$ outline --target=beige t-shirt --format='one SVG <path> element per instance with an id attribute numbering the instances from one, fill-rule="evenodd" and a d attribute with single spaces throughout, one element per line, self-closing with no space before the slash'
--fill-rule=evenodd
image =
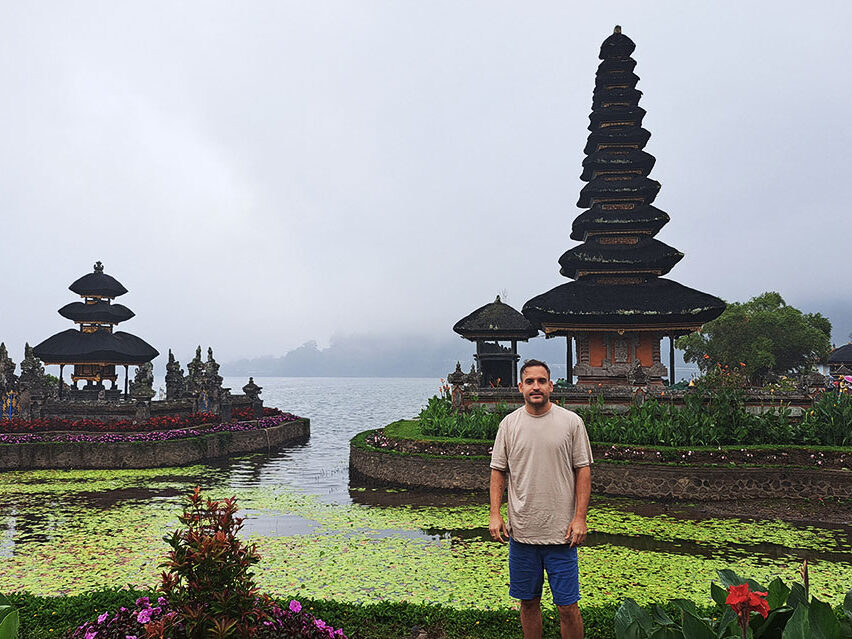
<path id="1" fill-rule="evenodd" d="M 583 421 L 577 414 L 551 403 L 550 411 L 540 416 L 529 414 L 523 406 L 509 414 L 502 420 L 495 440 L 490 467 L 508 473 L 508 516 L 507 527 L 512 538 L 519 542 L 531 544 L 563 544 L 568 527 L 574 516 L 576 507 L 574 470 L 591 464 L 593 460 L 590 445 Z"/>

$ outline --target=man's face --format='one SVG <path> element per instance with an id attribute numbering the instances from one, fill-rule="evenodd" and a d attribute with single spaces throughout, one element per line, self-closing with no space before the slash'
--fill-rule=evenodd
<path id="1" fill-rule="evenodd" d="M 523 395 L 526 404 L 532 407 L 542 407 L 548 404 L 550 395 L 553 389 L 553 385 L 545 368 L 541 366 L 530 366 L 525 369 L 519 384 L 519 390 Z"/>

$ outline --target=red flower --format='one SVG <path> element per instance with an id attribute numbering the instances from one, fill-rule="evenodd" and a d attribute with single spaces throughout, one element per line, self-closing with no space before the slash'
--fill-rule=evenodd
<path id="1" fill-rule="evenodd" d="M 767 616 L 770 608 L 766 600 L 767 592 L 750 591 L 748 583 L 745 583 L 738 586 L 729 586 L 728 591 L 728 595 L 725 601 L 737 615 L 739 624 L 745 637 L 749 622 L 749 617 L 751 612 L 759 612 L 765 620 Z"/>

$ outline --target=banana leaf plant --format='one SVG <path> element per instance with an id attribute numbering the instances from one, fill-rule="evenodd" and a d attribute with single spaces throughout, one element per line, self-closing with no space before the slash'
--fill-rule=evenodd
<path id="1" fill-rule="evenodd" d="M 830 605 L 810 596 L 805 584 L 795 583 L 789 587 L 778 577 L 765 587 L 750 579 L 743 579 L 730 569 L 717 572 L 721 584 L 711 583 L 711 595 L 717 606 L 710 617 L 701 612 L 693 601 L 675 598 L 669 602 L 677 613 L 672 615 L 661 605 L 655 604 L 647 611 L 631 599 L 625 599 L 615 615 L 615 635 L 617 639 L 852 639 L 852 589 L 846 594 L 842 608 L 846 618 L 842 620 Z M 807 585 L 807 568 L 802 572 Z"/>

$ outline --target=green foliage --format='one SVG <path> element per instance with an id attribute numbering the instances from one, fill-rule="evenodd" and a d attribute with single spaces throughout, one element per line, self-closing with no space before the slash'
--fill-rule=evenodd
<path id="1" fill-rule="evenodd" d="M 666 401 L 664 396 L 631 405 L 627 413 L 612 415 L 605 412 L 600 401 L 578 411 L 584 419 L 591 441 L 639 445 L 694 447 L 744 444 L 852 446 L 852 397 L 849 393 L 827 392 L 817 397 L 812 408 L 798 421 L 791 418 L 789 409 L 780 402 L 771 405 L 767 411 L 755 414 L 746 410 L 744 391 L 736 386 L 713 386 L 702 383 L 684 395 L 682 407 Z"/>
<path id="2" fill-rule="evenodd" d="M 734 368 L 744 364 L 744 372 L 754 380 L 762 379 L 769 372 L 781 373 L 807 370 L 826 357 L 830 349 L 831 322 L 819 313 L 807 314 L 785 303 L 781 295 L 775 292 L 766 292 L 744 303 L 730 303 L 720 317 L 704 325 L 701 333 L 694 333 L 677 339 L 677 347 L 685 351 L 684 361 L 697 363 L 702 370 L 708 370 L 718 365 Z"/>
<path id="3" fill-rule="evenodd" d="M 852 394 L 845 392 L 830 391 L 823 393 L 815 399 L 813 406 L 803 417 L 800 427 L 803 439 L 809 443 L 815 443 L 824 442 L 839 446 L 852 446 Z"/>
<path id="4" fill-rule="evenodd" d="M 702 611 L 690 600 L 674 599 L 668 605 L 680 609 L 679 619 L 670 617 L 662 606 L 655 603 L 650 614 L 631 599 L 626 599 L 616 613 L 614 625 L 616 639 L 657 639 L 663 637 L 677 639 L 736 639 L 747 636 L 756 639 L 847 639 L 852 637 L 852 590 L 847 594 L 842 612 L 833 610 L 828 604 L 808 595 L 804 586 L 797 583 L 788 588 L 780 578 L 775 578 L 767 588 L 752 580 L 743 579 L 731 570 L 718 570 L 718 577 L 724 587 L 711 583 L 711 595 L 716 605 L 713 609 Z M 752 608 L 741 613 L 741 618 L 734 610 L 735 604 L 727 604 L 730 588 L 747 584 L 751 592 L 763 593 L 768 605 L 768 614 L 764 617 Z M 844 613 L 850 620 L 839 619 Z"/>
<path id="5" fill-rule="evenodd" d="M 419 418 L 423 434 L 434 436 L 494 440 L 501 420 L 508 412 L 505 406 L 500 406 L 493 412 L 480 405 L 476 405 L 466 410 L 456 410 L 453 406 L 451 400 L 445 396 L 434 396 L 429 399 L 426 407 L 422 409 Z"/>
<path id="6" fill-rule="evenodd" d="M 17 639 L 19 630 L 19 613 L 5 596 L 0 593 L 0 639 Z"/>

